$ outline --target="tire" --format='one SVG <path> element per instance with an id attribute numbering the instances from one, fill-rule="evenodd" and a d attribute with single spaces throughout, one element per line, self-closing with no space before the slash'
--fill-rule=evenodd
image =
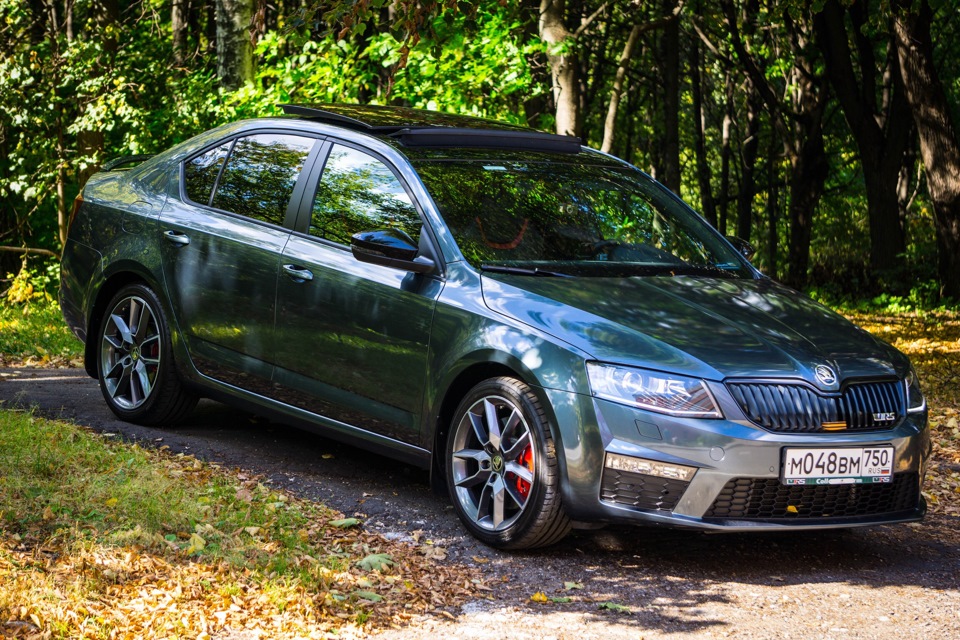
<path id="1" fill-rule="evenodd" d="M 490 546 L 506 549 L 526 549 L 551 545 L 565 537 L 570 529 L 570 522 L 564 512 L 559 491 L 560 473 L 549 423 L 540 401 L 529 386 L 512 377 L 498 377 L 481 382 L 467 394 L 455 412 L 446 446 L 446 476 L 452 502 L 462 522 L 472 535 Z"/>
<path id="2" fill-rule="evenodd" d="M 101 391 L 109 407 L 117 417 L 124 421 L 151 426 L 175 424 L 192 411 L 198 400 L 197 396 L 184 389 L 175 367 L 168 323 L 162 306 L 155 292 L 144 284 L 130 284 L 116 293 L 107 306 L 96 337 L 97 369 Z"/>

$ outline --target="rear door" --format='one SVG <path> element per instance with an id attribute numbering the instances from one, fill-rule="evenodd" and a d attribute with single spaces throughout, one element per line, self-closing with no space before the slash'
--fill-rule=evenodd
<path id="1" fill-rule="evenodd" d="M 275 380 L 287 401 L 312 412 L 407 443 L 418 443 L 418 417 L 421 406 L 433 311 L 443 283 L 437 278 L 356 261 L 349 247 L 352 233 L 393 227 L 403 229 L 424 247 L 429 245 L 426 237 L 420 238 L 423 225 L 417 208 L 400 178 L 385 160 L 358 148 L 334 142 L 316 189 L 308 189 L 308 196 L 313 195 L 310 223 L 306 233 L 293 233 L 283 253 L 279 283 Z"/>
<path id="2" fill-rule="evenodd" d="M 280 256 L 288 240 L 304 185 L 301 175 L 320 149 L 319 140 L 282 131 L 250 132 L 221 142 L 184 161 L 181 173 L 181 199 L 170 198 L 160 220 L 163 251 L 163 272 L 174 315 L 198 371 L 233 385 L 258 392 L 268 391 L 272 371 L 273 333 L 276 309 L 276 287 Z"/>

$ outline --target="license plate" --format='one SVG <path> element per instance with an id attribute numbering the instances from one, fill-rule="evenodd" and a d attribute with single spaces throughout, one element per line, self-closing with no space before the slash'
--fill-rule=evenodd
<path id="1" fill-rule="evenodd" d="M 894 451 L 893 446 L 854 447 L 835 448 L 785 448 L 781 477 L 782 484 L 787 485 L 871 484 L 892 482 Z"/>

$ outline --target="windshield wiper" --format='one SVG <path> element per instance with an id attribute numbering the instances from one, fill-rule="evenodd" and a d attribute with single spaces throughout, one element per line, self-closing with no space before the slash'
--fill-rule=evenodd
<path id="1" fill-rule="evenodd" d="M 561 277 L 566 278 L 574 276 L 568 274 L 535 268 L 529 268 L 501 265 L 481 264 L 480 269 L 487 272 L 542 277 Z"/>

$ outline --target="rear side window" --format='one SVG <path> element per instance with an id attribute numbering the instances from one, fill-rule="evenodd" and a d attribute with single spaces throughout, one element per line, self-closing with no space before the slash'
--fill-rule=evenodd
<path id="1" fill-rule="evenodd" d="M 390 168 L 373 156 L 346 146 L 334 145 L 327 160 L 315 197 L 309 230 L 310 235 L 343 244 L 350 244 L 351 236 L 356 232 L 394 228 L 401 229 L 417 241 L 422 221 L 409 196 Z"/>
<path id="2" fill-rule="evenodd" d="M 259 134 L 237 139 L 210 205 L 217 208 L 280 226 L 284 224 L 287 207 L 299 175 L 312 147 L 316 141 L 310 138 L 286 134 Z"/>
<path id="3" fill-rule="evenodd" d="M 185 191 L 190 200 L 200 204 L 209 205 L 214 184 L 230 148 L 229 142 L 197 156 L 185 164 Z"/>

